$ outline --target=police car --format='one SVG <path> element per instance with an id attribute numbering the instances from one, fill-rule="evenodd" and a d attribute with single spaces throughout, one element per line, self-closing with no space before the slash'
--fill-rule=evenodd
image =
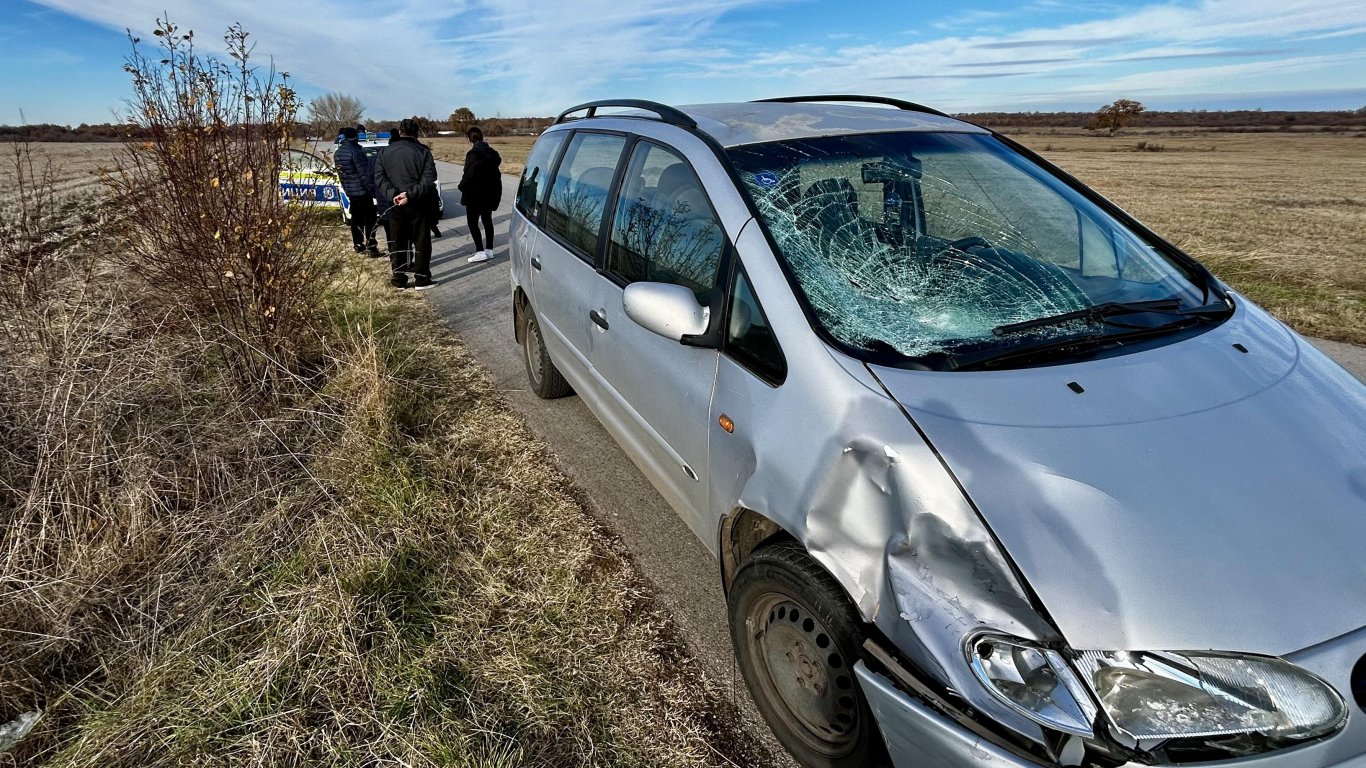
<path id="1" fill-rule="evenodd" d="M 350 222 L 350 199 L 342 187 L 334 161 L 336 151 L 345 139 L 339 132 L 334 142 L 331 154 L 333 159 L 325 159 L 320 155 L 300 149 L 288 149 L 282 160 L 280 175 L 280 190 L 283 198 L 294 203 L 340 209 L 344 222 Z M 386 131 L 376 132 L 362 132 L 358 134 L 358 143 L 372 160 L 377 159 L 390 141 L 391 133 Z M 438 210 L 444 213 L 444 202 L 438 195 Z M 439 177 L 436 183 L 440 190 Z"/>
<path id="2" fill-rule="evenodd" d="M 344 220 L 349 220 L 349 200 L 342 189 L 337 172 L 331 161 L 311 152 L 290 148 L 282 155 L 279 176 L 280 195 L 284 200 L 296 204 L 340 209 Z"/>

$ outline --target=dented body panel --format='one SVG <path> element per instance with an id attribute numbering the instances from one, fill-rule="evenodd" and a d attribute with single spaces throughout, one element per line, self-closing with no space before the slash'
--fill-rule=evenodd
<path id="1" fill-rule="evenodd" d="M 1038 726 L 1004 707 L 976 683 L 966 665 L 960 663 L 964 641 L 975 630 L 994 629 L 1045 642 L 1057 635 L 1032 607 L 1010 565 L 938 457 L 867 369 L 828 347 L 811 329 L 777 319 L 801 311 L 792 296 L 779 293 L 783 277 L 774 260 L 761 258 L 769 248 L 756 227 L 747 227 L 737 239 L 737 247 L 788 358 L 800 360 L 781 387 L 768 386 L 723 354 L 718 367 L 709 441 L 710 507 L 718 525 L 737 509 L 751 510 L 774 522 L 795 539 L 839 581 L 866 620 L 878 626 L 926 673 L 1022 733 L 1037 736 Z M 733 419 L 734 433 L 727 433 L 717 425 L 721 414 Z"/>
<path id="2" fill-rule="evenodd" d="M 1002 541 L 1072 647 L 1104 649 L 1221 649 L 1281 656 L 1358 628 L 1366 615 L 1366 513 L 1366 450 L 1360 418 L 1366 407 L 1366 387 L 1253 305 L 1242 303 L 1235 318 L 1201 336 L 1176 344 L 1104 360 L 1017 371 L 941 374 L 879 369 L 878 374 L 934 443 Z"/>

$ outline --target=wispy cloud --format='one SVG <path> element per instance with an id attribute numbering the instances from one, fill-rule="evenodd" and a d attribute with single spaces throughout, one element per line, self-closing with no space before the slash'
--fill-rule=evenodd
<path id="1" fill-rule="evenodd" d="M 164 10 L 207 42 L 231 22 L 242 22 L 258 43 L 257 52 L 312 86 L 358 95 L 375 116 L 432 113 L 468 104 L 479 113 L 551 114 L 576 101 L 618 94 L 681 101 L 731 100 L 788 92 L 887 92 L 906 82 L 902 95 L 954 109 L 977 109 L 1137 94 L 1238 92 L 1292 87 L 1286 77 L 1315 78 L 1317 87 L 1366 87 L 1360 54 L 1305 55 L 1298 42 L 1366 36 L 1366 4 L 1358 0 L 1155 0 L 1148 6 L 1087 4 L 1084 18 L 1061 0 L 1037 0 L 1010 10 L 968 11 L 937 23 L 917 23 L 909 10 L 873 33 L 841 25 L 824 4 L 792 0 L 562 0 L 549 9 L 541 0 L 296 0 L 286 4 L 244 0 L 33 0 L 109 28 L 145 31 Z M 1025 21 L 992 33 L 985 28 Z M 1181 66 L 1206 60 L 1216 66 Z"/>
<path id="2" fill-rule="evenodd" d="M 1010 59 L 995 61 L 980 61 L 956 63 L 951 66 L 961 68 L 980 68 L 1006 66 L 1047 64 L 1073 62 L 1075 58 L 1065 58 L 1023 59 Z"/>
<path id="3" fill-rule="evenodd" d="M 1083 46 L 1091 47 L 1099 44 L 1123 42 L 1139 39 L 1135 35 L 1116 35 L 1098 39 L 1094 38 L 1036 38 L 1016 40 L 998 41 L 994 40 L 972 43 L 971 48 L 986 50 L 1007 50 L 1033 48 L 1049 48 Z"/>
<path id="4" fill-rule="evenodd" d="M 1101 83 L 1084 85 L 1071 89 L 1071 93 L 1086 93 L 1101 96 L 1107 93 L 1128 93 L 1135 94 L 1158 93 L 1171 88 L 1172 83 L 1179 83 L 1183 89 L 1194 91 L 1216 90 L 1230 82 L 1258 83 L 1273 75 L 1283 78 L 1301 76 L 1308 73 L 1352 67 L 1359 71 L 1366 66 L 1366 50 L 1347 53 L 1317 56 L 1301 56 L 1264 61 L 1135 73 L 1116 77 Z"/>
<path id="5" fill-rule="evenodd" d="M 1221 49 L 1162 53 L 1164 52 L 1153 52 L 1137 55 L 1124 55 L 1104 59 L 1109 62 L 1139 62 L 1210 58 L 1246 58 L 1275 56 L 1293 53 L 1293 49 L 1279 48 L 1269 49 Z"/>
<path id="6" fill-rule="evenodd" d="M 1001 21 L 1014 15 L 1015 12 L 995 10 L 974 9 L 972 10 L 953 12 L 950 17 L 933 23 L 933 27 L 942 30 L 955 30 L 979 27 Z"/>
<path id="7" fill-rule="evenodd" d="M 842 92 L 873 90 L 899 80 L 915 84 L 915 90 L 904 95 L 953 109 L 997 108 L 1042 103 L 1075 103 L 1081 97 L 1109 100 L 1131 92 L 1156 97 L 1176 92 L 1244 92 L 1292 86 L 1287 79 L 1316 73 L 1346 88 L 1366 85 L 1366 73 L 1360 52 L 1305 57 L 1286 44 L 1299 37 L 1359 29 L 1366 21 L 1366 4 L 1355 0 L 1204 0 L 1194 3 L 1167 3 L 1123 10 L 1097 20 L 1019 29 L 1007 35 L 950 36 L 903 45 L 862 45 L 820 51 L 790 77 L 811 92 L 837 88 Z M 994 71 L 980 81 L 1000 83 L 997 89 L 964 88 L 963 69 L 1003 69 L 1025 65 L 1029 71 Z M 1216 59 L 1265 59 L 1210 67 L 1171 67 L 1172 61 Z M 1028 51 L 1032 56 L 1009 56 L 1015 51 Z"/>

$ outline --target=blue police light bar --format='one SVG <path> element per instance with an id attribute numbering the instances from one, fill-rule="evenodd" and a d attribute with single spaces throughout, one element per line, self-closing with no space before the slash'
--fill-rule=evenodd
<path id="1" fill-rule="evenodd" d="M 391 139 L 391 133 L 387 131 L 380 132 L 358 132 L 357 141 L 365 141 L 369 140 L 374 141 Z M 344 139 L 343 134 L 339 133 L 335 139 L 335 143 L 341 143 Z"/>

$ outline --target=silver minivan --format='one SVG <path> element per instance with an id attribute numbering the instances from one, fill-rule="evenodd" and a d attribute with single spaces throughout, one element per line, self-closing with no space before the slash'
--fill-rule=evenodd
<path id="1" fill-rule="evenodd" d="M 635 100 L 586 103 L 567 111 L 537 141 L 520 182 L 511 229 L 511 291 L 531 387 L 546 399 L 576 392 L 718 560 L 737 658 L 758 707 L 784 746 L 805 766 L 1072 765 L 1366 766 L 1366 388 L 1304 340 L 1101 196 L 1006 137 L 918 105 L 887 99 L 841 96 L 676 107 Z"/>

